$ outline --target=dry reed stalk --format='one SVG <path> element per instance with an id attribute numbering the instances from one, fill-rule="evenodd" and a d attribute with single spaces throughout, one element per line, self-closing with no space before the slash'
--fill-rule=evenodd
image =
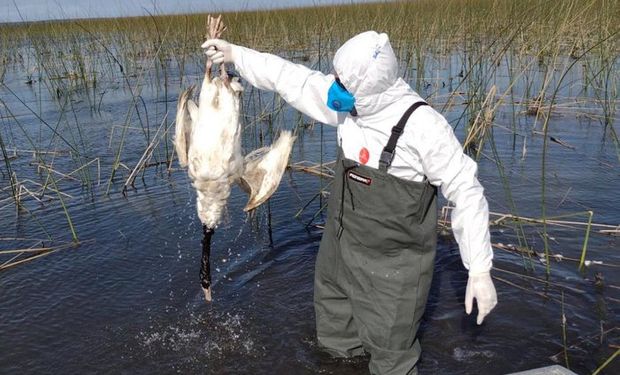
<path id="1" fill-rule="evenodd" d="M 601 230 L 598 232 L 605 234 L 615 236 L 620 236 L 620 227 L 615 228 L 617 229 L 605 230 Z"/>
<path id="2" fill-rule="evenodd" d="M 561 140 L 556 137 L 548 135 L 546 135 L 542 132 L 534 130 L 532 133 L 538 135 L 547 136 L 549 140 L 560 145 L 570 149 L 574 150 L 577 149 L 573 146 Z"/>
<path id="3" fill-rule="evenodd" d="M 11 201 L 15 202 L 16 200 L 19 201 L 23 195 L 25 195 L 29 194 L 24 191 L 25 192 L 20 192 L 18 191 L 16 195 L 14 197 L 12 196 L 8 198 L 3 198 L 5 199 L 0 200 L 0 203 L 3 203 L 7 201 Z M 8 206 L 12 206 L 12 204 L 8 204 L 10 205 L 3 206 L 0 210 Z"/>
<path id="4" fill-rule="evenodd" d="M 61 250 L 73 248 L 77 248 L 79 245 L 94 242 L 94 240 L 89 240 L 85 241 L 65 243 L 57 246 L 42 246 L 37 248 L 33 247 L 22 249 L 0 251 L 0 255 L 16 254 L 12 258 L 0 265 L 0 271 L 2 271 L 15 266 L 26 263 Z M 30 253 L 37 253 L 23 259 L 17 260 L 20 256 Z M 42 244 L 44 240 L 40 240 L 36 244 Z"/>
<path id="5" fill-rule="evenodd" d="M 289 164 L 289 168 L 294 171 L 298 171 L 322 177 L 330 178 L 334 178 L 334 170 L 330 166 L 335 164 L 335 161 L 326 162 L 322 164 L 318 163 L 315 164 L 308 161 L 301 161 L 293 164 Z"/>
<path id="6" fill-rule="evenodd" d="M 588 341 L 592 341 L 598 338 L 597 342 L 602 342 L 604 337 L 620 329 L 619 327 L 613 327 L 606 330 L 602 330 L 593 334 L 583 337 L 578 339 L 578 341 L 571 345 L 566 348 L 568 349 L 578 349 L 581 344 Z M 559 357 L 564 355 L 564 349 L 549 357 L 552 361 L 557 362 Z"/>
<path id="7" fill-rule="evenodd" d="M 544 221 L 541 219 L 533 218 L 508 214 L 502 214 L 498 213 L 490 212 L 490 215 L 499 216 L 499 218 L 491 223 L 494 225 L 500 225 L 503 221 L 510 220 L 516 220 L 533 223 L 541 224 Z M 588 226 L 588 222 L 570 221 L 558 220 L 550 219 L 546 219 L 547 224 L 569 227 L 576 226 Z M 592 223 L 591 226 L 601 228 L 617 228 L 617 226 L 610 225 L 606 224 L 600 224 Z"/>
<path id="8" fill-rule="evenodd" d="M 537 97 L 527 102 L 527 108 L 524 113 L 530 116 L 538 116 L 542 114 L 544 114 L 545 111 L 541 108 L 543 99 L 542 94 Z"/>
<path id="9" fill-rule="evenodd" d="M 494 113 L 498 107 L 501 101 L 499 101 L 491 109 L 491 102 L 495 97 L 497 88 L 494 84 L 487 94 L 482 104 L 481 108 L 478 112 L 474 121 L 470 127 L 469 126 L 467 137 L 463 144 L 463 149 L 469 147 L 472 143 L 481 144 L 488 130 L 493 124 Z"/>
<path id="10" fill-rule="evenodd" d="M 4 262 L 5 263 L 0 264 L 0 268 L 1 267 L 5 265 L 11 264 L 13 261 L 21 256 L 21 253 L 14 255 L 13 257 Z"/>
<path id="11" fill-rule="evenodd" d="M 521 112 L 531 116 L 551 114 L 562 115 L 574 115 L 578 117 L 584 116 L 594 118 L 605 118 L 605 115 L 601 115 L 596 112 L 600 110 L 600 107 L 588 106 L 575 106 L 575 104 L 590 104 L 592 100 L 586 102 L 577 100 L 573 100 L 566 103 L 555 103 L 552 105 L 542 105 L 539 101 L 526 102 L 527 110 L 523 112 Z M 517 104 L 525 104 L 523 103 L 514 103 Z"/>
<path id="12" fill-rule="evenodd" d="M 70 155 L 70 151 L 66 150 L 45 151 L 28 149 L 21 149 L 13 148 L 14 155 L 18 156 L 17 153 L 25 153 L 32 154 L 32 159 L 37 159 L 39 154 L 40 155 L 44 155 L 65 156 Z"/>
<path id="13" fill-rule="evenodd" d="M 12 257 L 0 264 L 0 268 L 1 267 L 14 263 L 14 261 L 23 255 L 23 252 L 18 252 L 20 253 L 17 253 Z M 32 244 L 33 245 L 29 248 L 33 248 L 40 245 L 42 246 L 45 240 L 39 240 Z"/>
<path id="14" fill-rule="evenodd" d="M 79 179 L 63 173 L 55 169 L 48 165 L 44 164 L 41 162 L 31 162 L 30 165 L 36 165 L 37 169 L 37 173 L 41 173 L 42 169 L 56 174 L 62 177 L 61 179 L 55 181 L 57 182 L 62 180 L 63 179 L 69 179 L 75 181 L 80 181 Z"/>
<path id="15" fill-rule="evenodd" d="M 568 217 L 582 215 L 583 212 L 579 213 L 576 213 L 551 217 L 545 220 L 548 225 L 552 225 L 561 226 L 566 228 L 579 229 L 578 227 L 590 227 L 599 229 L 595 233 L 616 235 L 620 233 L 620 225 L 614 225 L 576 221 L 557 220 L 553 218 Z M 489 212 L 489 217 L 495 217 L 497 218 L 489 222 L 490 226 L 498 226 L 509 220 L 526 222 L 536 224 L 543 224 L 543 219 L 522 216 L 505 213 Z M 450 227 L 450 221 L 447 219 L 449 215 L 446 213 L 454 208 L 446 204 L 441 210 L 441 217 L 446 218 L 439 220 L 440 224 Z"/>
<path id="16" fill-rule="evenodd" d="M 44 186 L 44 185 L 29 179 L 23 179 L 20 183 L 28 182 L 29 183 L 40 186 L 41 190 L 40 194 L 43 194 L 45 190 L 49 190 L 55 193 L 66 197 L 71 199 L 75 198 L 71 195 L 58 190 L 57 189 L 47 185 Z M 51 198 L 53 197 L 48 197 Z"/>
<path id="17" fill-rule="evenodd" d="M 124 194 L 129 186 L 134 186 L 134 182 L 137 175 L 140 170 L 146 168 L 147 163 L 150 159 L 154 150 L 161 141 L 161 137 L 158 137 L 160 131 L 165 124 L 168 114 L 167 112 L 163 118 L 161 123 L 154 136 L 152 141 L 148 145 L 143 154 L 130 174 L 127 179 L 123 187 L 123 192 Z M 167 132 L 167 129 L 164 131 Z"/>
<path id="18" fill-rule="evenodd" d="M 320 190 L 315 194 L 313 196 L 310 200 L 307 201 L 305 205 L 298 210 L 294 216 L 294 218 L 299 218 L 299 217 L 304 210 L 317 198 L 321 198 L 329 195 L 329 192 L 323 189 Z M 314 215 L 312 220 L 326 207 L 321 207 Z M 328 187 L 331 183 L 327 185 Z"/>
<path id="19" fill-rule="evenodd" d="M 566 315 L 564 311 L 564 291 L 562 291 L 561 294 L 561 314 L 562 320 L 561 318 L 562 335 L 563 351 L 564 355 L 565 365 L 567 369 L 570 369 L 568 356 L 567 339 L 568 336 L 566 326 L 567 326 L 567 322 Z"/>
<path id="20" fill-rule="evenodd" d="M 145 169 L 151 167 L 156 167 L 161 165 L 165 165 L 167 166 L 171 164 L 170 161 L 162 161 L 158 162 L 148 163 L 148 162 L 144 164 L 144 168 L 141 169 Z M 167 170 L 169 170 L 168 168 Z"/>
<path id="21" fill-rule="evenodd" d="M 98 182 L 97 184 L 99 187 L 100 183 L 100 178 L 101 174 L 100 167 L 100 159 L 101 158 L 97 157 L 86 163 L 74 170 L 67 174 L 66 175 L 66 177 L 77 181 L 81 181 L 80 180 L 72 177 L 72 175 L 84 169 L 92 164 L 96 162 L 97 164 L 97 172 Z M 62 181 L 62 180 L 65 176 L 63 176 L 63 178 L 55 181 L 57 182 Z"/>
<path id="22" fill-rule="evenodd" d="M 23 190 L 30 196 L 41 204 L 43 204 L 43 201 L 37 197 L 37 195 L 29 190 L 23 185 L 21 185 L 19 186 L 20 192 L 21 195 L 21 190 Z"/>
<path id="23" fill-rule="evenodd" d="M 555 286 L 559 288 L 567 289 L 580 294 L 588 293 L 586 291 L 572 287 L 559 283 L 555 282 L 555 283 L 548 280 L 543 279 L 527 275 L 522 274 L 497 267 L 493 266 L 493 271 L 497 271 L 513 275 L 522 278 L 539 282 L 547 285 L 551 285 Z"/>
<path id="24" fill-rule="evenodd" d="M 8 161 L 17 159 L 18 156 L 16 155 L 11 155 L 6 158 L 2 158 L 1 157 L 0 162 L 4 161 Z"/>
<path id="25" fill-rule="evenodd" d="M 42 247 L 30 248 L 18 249 L 6 250 L 2 250 L 0 251 L 0 255 L 9 254 L 19 253 L 40 252 L 55 250 L 60 250 L 66 248 L 72 247 L 76 246 L 72 243 L 66 243 L 66 244 L 55 246 Z"/>
<path id="26" fill-rule="evenodd" d="M 52 200 L 57 198 L 50 195 L 46 195 L 45 191 L 48 190 L 60 195 L 63 195 L 68 198 L 73 198 L 73 196 L 69 195 L 49 186 L 45 186 L 29 179 L 25 179 L 21 181 L 17 181 L 17 193 L 15 197 L 6 198 L 1 200 L 0 199 L 0 203 L 2 203 L 10 200 L 15 202 L 1 207 L 0 206 L 0 210 L 13 206 L 14 203 L 17 208 L 20 205 L 23 198 L 28 196 L 34 199 L 41 204 L 46 203 L 41 199 L 45 194 L 48 200 Z M 25 184 L 26 182 L 35 185 L 39 187 L 37 190 L 33 191 L 27 188 Z"/>
<path id="27" fill-rule="evenodd" d="M 531 288 L 527 288 L 514 283 L 505 279 L 492 275 L 492 278 L 499 281 L 519 289 L 535 294 L 545 299 L 560 302 L 560 301 L 544 293 L 533 290 Z"/>
<path id="28" fill-rule="evenodd" d="M 569 187 L 558 204 L 556 205 L 556 209 L 560 207 L 565 201 L 572 190 L 572 187 Z"/>
<path id="29" fill-rule="evenodd" d="M 528 248 L 521 247 L 511 244 L 506 245 L 501 243 L 492 243 L 492 247 L 499 249 L 509 252 L 535 256 L 546 262 L 546 259 L 543 252 L 538 252 L 532 249 Z M 565 256 L 561 254 L 553 253 L 549 253 L 549 259 L 554 260 L 558 262 L 565 261 L 569 261 L 581 264 L 583 259 L 579 258 L 574 258 Z M 592 260 L 585 260 L 584 258 L 583 263 L 587 266 L 594 265 L 610 267 L 615 268 L 620 268 L 620 265 L 610 263 L 606 263 L 602 261 Z"/>
<path id="30" fill-rule="evenodd" d="M 59 249 L 57 249 L 53 250 L 45 251 L 36 255 L 17 261 L 11 262 L 13 263 L 4 264 L 0 266 L 0 271 L 28 262 L 53 253 L 59 251 Z"/>
<path id="31" fill-rule="evenodd" d="M 33 241 L 37 242 L 46 241 L 49 239 L 28 238 L 20 237 L 0 237 L 0 241 Z"/>

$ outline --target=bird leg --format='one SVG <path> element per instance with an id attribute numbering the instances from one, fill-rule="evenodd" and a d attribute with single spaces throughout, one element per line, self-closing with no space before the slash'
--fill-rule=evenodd
<path id="1" fill-rule="evenodd" d="M 220 38 L 223 33 L 227 28 L 221 20 L 222 16 L 220 15 L 216 18 L 215 18 L 208 14 L 208 21 L 207 19 L 208 26 L 207 39 L 216 39 Z M 220 66 L 220 77 L 225 84 L 229 81 L 224 62 Z M 208 58 L 207 60 L 207 70 L 210 80 L 210 71 L 212 63 Z"/>
<path id="2" fill-rule="evenodd" d="M 214 232 L 214 228 L 209 228 L 205 225 L 203 225 L 202 255 L 201 259 L 200 278 L 201 286 L 203 290 L 206 302 L 211 302 L 212 298 L 211 293 L 211 280 L 210 261 L 211 239 Z"/>
<path id="3" fill-rule="evenodd" d="M 228 75 L 226 71 L 225 65 L 223 62 L 220 66 L 220 77 L 222 81 L 226 84 L 230 83 L 229 82 L 229 78 Z"/>
<path id="4" fill-rule="evenodd" d="M 211 60 L 208 58 L 206 59 L 205 76 L 205 81 L 210 82 L 211 80 L 211 68 L 213 64 Z M 212 38 L 211 35 L 211 30 L 212 30 L 211 26 L 213 22 L 213 17 L 210 15 L 208 15 L 207 20 L 207 32 L 204 38 L 208 40 Z"/>
<path id="5" fill-rule="evenodd" d="M 205 70 L 205 76 L 204 78 L 206 82 L 211 82 L 211 68 L 213 63 L 212 62 L 210 59 L 207 59 Z"/>

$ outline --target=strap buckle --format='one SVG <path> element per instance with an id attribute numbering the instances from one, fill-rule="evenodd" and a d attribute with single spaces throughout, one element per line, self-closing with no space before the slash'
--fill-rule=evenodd
<path id="1" fill-rule="evenodd" d="M 379 166 L 387 169 L 388 166 L 390 166 L 393 160 L 394 156 L 394 152 L 391 152 L 384 149 L 381 154 L 379 162 Z"/>
<path id="2" fill-rule="evenodd" d="M 391 133 L 394 135 L 399 136 L 404 132 L 404 128 L 396 126 L 391 129 Z"/>

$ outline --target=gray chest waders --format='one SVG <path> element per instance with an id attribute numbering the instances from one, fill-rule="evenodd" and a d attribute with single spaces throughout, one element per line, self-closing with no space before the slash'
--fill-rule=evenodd
<path id="1" fill-rule="evenodd" d="M 391 164 L 396 143 L 411 113 L 424 103 L 415 103 L 392 130 L 392 135 L 382 154 L 379 169 L 370 168 L 343 157 L 340 149 L 336 170 L 336 177 L 330 193 L 327 221 L 316 263 L 314 300 L 319 344 L 333 355 L 348 357 L 368 352 L 371 356 L 369 368 L 372 374 L 415 374 L 421 347 L 416 335 L 425 307 L 431 283 L 436 246 L 436 188 L 426 181 L 420 182 L 407 181 L 388 174 L 387 169 Z"/>

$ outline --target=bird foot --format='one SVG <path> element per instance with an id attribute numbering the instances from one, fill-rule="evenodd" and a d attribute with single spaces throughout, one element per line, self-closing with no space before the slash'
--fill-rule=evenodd
<path id="1" fill-rule="evenodd" d="M 215 17 L 208 15 L 207 22 L 207 30 L 206 39 L 216 39 L 220 38 L 223 33 L 227 28 L 224 24 L 221 19 L 222 15 Z M 222 63 L 220 66 L 220 77 L 224 83 L 228 85 L 229 78 L 225 69 L 225 64 Z M 211 62 L 207 59 L 206 73 L 205 75 L 209 80 L 211 77 Z"/>
<path id="2" fill-rule="evenodd" d="M 207 36 L 211 39 L 215 39 L 220 38 L 222 34 L 226 29 L 226 27 L 222 21 L 221 22 L 222 15 L 220 15 L 216 18 L 209 15 L 207 21 L 208 27 L 208 31 Z"/>
<path id="3" fill-rule="evenodd" d="M 206 302 L 211 302 L 212 300 L 211 290 L 210 287 L 208 288 L 202 288 Z"/>

